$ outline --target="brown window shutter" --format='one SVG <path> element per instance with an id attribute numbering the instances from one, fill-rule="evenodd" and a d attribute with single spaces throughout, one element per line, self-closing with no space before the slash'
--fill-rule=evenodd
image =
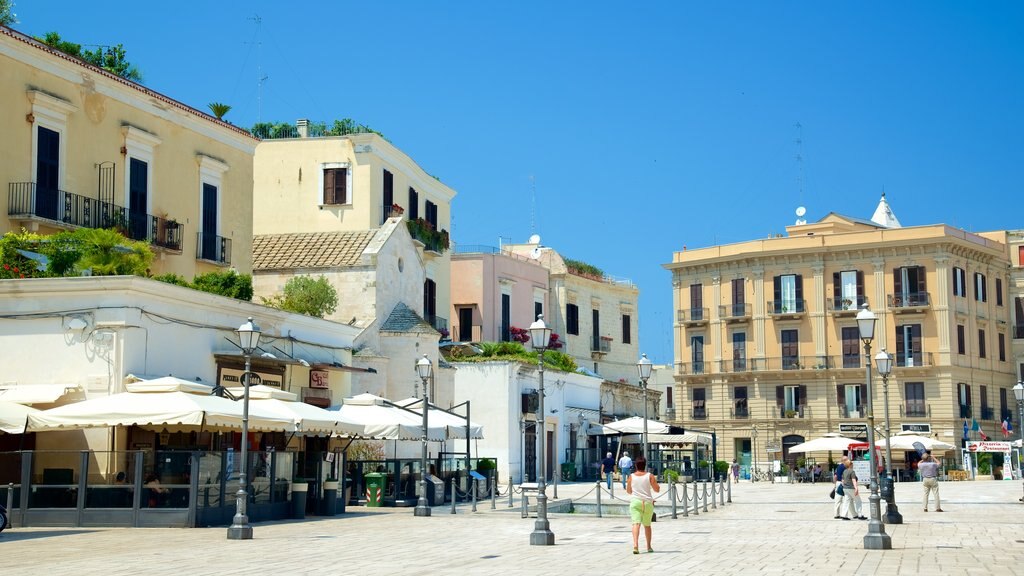
<path id="1" fill-rule="evenodd" d="M 845 403 L 845 385 L 840 384 L 836 386 L 836 390 L 837 394 L 836 393 L 837 406 L 842 407 Z"/>
<path id="2" fill-rule="evenodd" d="M 857 279 L 857 296 L 863 298 L 865 294 L 864 287 L 864 275 L 863 271 L 857 271 L 856 275 Z"/>
<path id="3" fill-rule="evenodd" d="M 893 272 L 894 292 L 897 298 L 902 294 L 902 277 L 900 268 L 895 268 Z"/>
<path id="4" fill-rule="evenodd" d="M 347 168 L 337 170 L 337 180 L 335 184 L 336 195 L 335 196 L 335 202 L 339 204 L 348 204 L 347 191 Z"/>
<path id="5" fill-rule="evenodd" d="M 807 403 L 807 385 L 800 385 L 798 388 L 798 395 L 796 405 L 799 406 L 805 406 Z"/>
<path id="6" fill-rule="evenodd" d="M 334 198 L 335 178 L 335 171 L 332 169 L 324 169 L 324 180 L 323 198 L 322 200 L 324 204 L 335 204 Z"/>
<path id="7" fill-rule="evenodd" d="M 778 385 L 780 386 L 776 386 L 776 393 L 777 405 L 781 407 L 784 405 L 784 386 Z"/>

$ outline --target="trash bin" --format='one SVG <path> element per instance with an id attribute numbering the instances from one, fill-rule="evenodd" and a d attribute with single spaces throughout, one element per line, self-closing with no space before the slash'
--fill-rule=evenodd
<path id="1" fill-rule="evenodd" d="M 382 506 L 385 478 L 384 474 L 374 472 L 365 475 L 366 497 L 366 506 L 371 507 L 378 507 Z"/>
<path id="2" fill-rule="evenodd" d="M 304 479 L 296 478 L 292 483 L 291 491 L 292 493 L 292 518 L 297 519 L 305 519 L 308 490 L 308 482 Z"/>
<path id="3" fill-rule="evenodd" d="M 894 486 L 893 479 L 889 477 L 882 477 L 880 480 L 880 494 L 881 498 L 888 502 L 893 502 L 894 494 Z"/>
<path id="4" fill-rule="evenodd" d="M 444 504 L 445 500 L 445 486 L 443 480 L 435 476 L 428 474 L 427 477 L 427 491 L 426 498 L 429 506 L 439 506 Z"/>
<path id="5" fill-rule="evenodd" d="M 324 484 L 324 494 L 322 515 L 327 516 L 334 516 L 336 513 L 339 482 L 337 481 L 326 481 Z"/>

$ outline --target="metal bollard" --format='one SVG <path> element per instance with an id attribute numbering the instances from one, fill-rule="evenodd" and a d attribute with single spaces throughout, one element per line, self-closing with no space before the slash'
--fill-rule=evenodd
<path id="1" fill-rule="evenodd" d="M 553 476 L 553 499 L 558 500 L 558 488 L 559 474 L 555 473 Z"/>
<path id="2" fill-rule="evenodd" d="M 703 512 L 706 513 L 708 512 L 708 500 L 707 481 L 703 481 L 703 498 L 704 496 Z"/>
<path id="3" fill-rule="evenodd" d="M 676 490 L 676 484 L 673 480 L 669 487 L 669 495 L 672 503 L 671 510 L 671 516 L 673 519 L 677 519 L 677 513 Z"/>
<path id="4" fill-rule="evenodd" d="M 491 480 L 491 510 L 496 510 L 497 485 L 496 480 L 496 475 L 491 477 L 490 482 Z"/>
<path id="5" fill-rule="evenodd" d="M 725 505 L 725 487 L 721 481 L 719 484 L 719 496 L 720 504 L 723 508 Z"/>
<path id="6" fill-rule="evenodd" d="M 508 486 L 509 496 L 508 508 L 514 508 L 514 492 L 512 480 L 512 476 L 510 474 L 509 478 L 509 482 Z"/>
<path id="7" fill-rule="evenodd" d="M 7 517 L 8 529 L 13 525 L 13 490 L 14 486 L 13 483 L 9 483 L 8 486 L 6 507 L 8 518 Z"/>
<path id="8" fill-rule="evenodd" d="M 596 516 L 600 519 L 602 516 L 601 491 L 602 491 L 601 480 L 599 479 L 596 484 Z"/>
<path id="9" fill-rule="evenodd" d="M 727 481 L 728 483 L 728 503 L 732 503 L 731 495 L 732 483 L 732 476 L 730 475 Z"/>
<path id="10" fill-rule="evenodd" d="M 711 501 L 713 509 L 717 509 L 716 488 L 716 481 L 713 477 L 711 484 Z"/>
<path id="11" fill-rule="evenodd" d="M 684 480 L 683 485 L 683 495 L 682 499 L 683 505 L 683 516 L 688 518 L 689 512 L 688 493 L 687 484 Z"/>
<path id="12" fill-rule="evenodd" d="M 521 516 L 523 518 L 528 518 L 528 495 L 524 490 L 522 493 Z"/>
<path id="13" fill-rule="evenodd" d="M 477 501 L 478 483 L 478 479 L 474 478 L 472 484 L 472 512 L 477 512 Z"/>
<path id="14" fill-rule="evenodd" d="M 451 507 L 450 514 L 456 514 L 456 481 L 454 477 L 451 480 Z"/>

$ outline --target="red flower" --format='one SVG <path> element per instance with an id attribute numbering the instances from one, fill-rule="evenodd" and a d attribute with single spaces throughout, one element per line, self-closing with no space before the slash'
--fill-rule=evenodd
<path id="1" fill-rule="evenodd" d="M 16 267 L 14 267 L 13 270 L 14 273 L 19 273 L 19 269 Z"/>
<path id="2" fill-rule="evenodd" d="M 10 265 L 8 264 L 4 264 L 4 269 L 6 270 L 10 270 Z"/>

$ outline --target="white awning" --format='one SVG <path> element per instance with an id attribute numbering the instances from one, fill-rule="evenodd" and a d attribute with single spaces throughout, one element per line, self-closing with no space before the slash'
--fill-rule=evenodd
<path id="1" fill-rule="evenodd" d="M 31 407 L 16 403 L 0 401 L 0 432 L 11 434 L 19 434 L 24 433 L 27 419 L 29 413 L 35 413 L 39 411 Z"/>
<path id="2" fill-rule="evenodd" d="M 466 439 L 467 427 L 466 418 L 441 409 L 434 404 L 430 404 L 430 408 L 428 412 L 428 426 L 441 425 L 445 427 L 449 439 Z M 395 404 L 422 415 L 422 399 L 414 398 L 396 401 Z M 469 425 L 470 439 L 483 439 L 483 426 L 470 420 Z"/>
<path id="3" fill-rule="evenodd" d="M 367 393 L 344 399 L 344 404 L 339 407 L 332 407 L 330 411 L 336 411 L 340 414 L 339 420 L 362 427 L 359 436 L 370 438 L 406 440 L 416 440 L 422 437 L 422 418 L 411 412 L 393 405 L 386 399 Z M 428 441 L 444 441 L 448 435 L 444 426 L 428 423 Z"/>
<path id="4" fill-rule="evenodd" d="M 0 401 L 4 401 L 27 405 L 38 404 L 52 404 L 67 394 L 81 391 L 78 386 L 70 384 L 38 384 L 34 385 L 20 385 L 0 388 Z"/>
<path id="5" fill-rule="evenodd" d="M 656 434 L 648 433 L 648 444 L 692 444 L 696 443 L 708 445 L 712 444 L 712 438 L 710 434 L 697 432 L 689 432 L 682 434 Z M 642 444 L 642 434 L 630 434 L 622 437 L 622 442 L 626 444 Z"/>

